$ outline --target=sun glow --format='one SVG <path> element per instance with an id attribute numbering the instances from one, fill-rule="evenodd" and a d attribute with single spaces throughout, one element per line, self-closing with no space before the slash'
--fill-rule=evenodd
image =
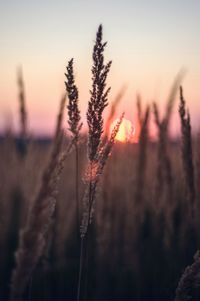
<path id="1" fill-rule="evenodd" d="M 135 142 L 134 139 L 135 133 L 135 129 L 133 125 L 130 120 L 124 118 L 121 124 L 118 132 L 115 139 L 120 142 L 126 143 L 127 142 Z M 117 119 L 111 124 L 110 128 L 110 132 L 112 132 L 113 129 L 119 120 Z"/>

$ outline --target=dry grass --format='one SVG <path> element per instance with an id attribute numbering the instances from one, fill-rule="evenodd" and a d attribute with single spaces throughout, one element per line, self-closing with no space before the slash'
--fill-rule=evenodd
<path id="1" fill-rule="evenodd" d="M 56 141 L 53 146 L 52 153 L 48 165 L 44 171 L 39 190 L 32 203 L 26 224 L 20 235 L 20 240 L 18 249 L 16 253 L 16 267 L 13 272 L 12 281 L 11 300 L 20 300 L 23 296 L 30 280 L 33 272 L 39 260 L 43 254 L 45 247 L 47 243 L 46 238 L 51 222 L 52 216 L 53 216 L 56 204 L 57 184 L 61 173 L 64 167 L 64 161 L 72 146 L 72 141 L 70 144 L 65 154 L 61 155 L 63 135 L 60 132 L 60 137 L 56 139 Z"/>
<path id="2" fill-rule="evenodd" d="M 82 125 L 80 122 L 81 118 L 79 109 L 78 104 L 78 96 L 79 98 L 77 86 L 75 84 L 74 74 L 73 63 L 73 59 L 71 59 L 68 63 L 67 68 L 67 72 L 65 75 L 67 80 L 65 83 L 69 101 L 67 106 L 68 112 L 68 119 L 69 129 L 71 133 L 74 140 L 75 152 L 75 168 L 76 172 L 75 181 L 76 205 L 77 217 L 76 216 L 77 224 L 77 235 L 79 236 L 80 215 L 79 188 L 79 180 L 78 176 L 79 172 L 79 159 L 78 144 L 79 140 L 80 132 Z"/>
<path id="3" fill-rule="evenodd" d="M 53 301 L 57 300 L 100 301 L 121 300 L 156 301 L 187 300 L 191 296 L 194 301 L 200 299 L 199 278 L 199 252 L 192 263 L 193 255 L 199 247 L 200 242 L 199 227 L 199 184 L 200 166 L 199 162 L 200 146 L 199 139 L 191 130 L 191 123 L 181 88 L 179 110 L 182 136 L 181 141 L 172 142 L 169 135 L 170 122 L 173 108 L 178 115 L 178 109 L 175 105 L 175 97 L 182 78 L 182 72 L 176 77 L 169 96 L 164 117 L 161 118 L 158 105 L 154 104 L 154 116 L 158 131 L 158 139 L 153 143 L 149 138 L 150 106 L 143 110 L 141 100 L 138 95 L 136 103 L 140 128 L 139 144 L 118 143 L 113 147 L 116 135 L 122 122 L 123 114 L 113 130 L 110 138 L 104 138 L 103 131 L 108 132 L 108 121 L 104 126 L 103 113 L 108 104 L 109 89 L 106 84 L 111 62 L 104 63 L 104 52 L 106 44 L 102 39 L 102 25 L 98 29 L 93 50 L 92 85 L 87 114 L 88 130 L 88 143 L 84 143 L 87 138 L 81 139 L 81 129 L 78 88 L 76 87 L 72 59 L 68 62 L 66 76 L 68 123 L 71 134 L 70 140 L 63 136 L 63 116 L 65 105 L 65 95 L 61 100 L 54 136 L 52 144 L 34 139 L 30 142 L 28 151 L 22 161 L 16 150 L 16 142 L 24 140 L 27 135 L 27 129 L 24 86 L 21 73 L 19 79 L 21 114 L 21 134 L 18 140 L 11 131 L 0 144 L 1 185 L 0 214 L 0 299 L 4 301 L 10 300 Z M 118 104 L 124 92 L 122 89 L 111 107 L 109 121 L 114 115 Z M 80 222 L 81 226 L 79 240 L 76 233 Z M 78 218 L 82 213 L 82 223 Z"/>
<path id="4" fill-rule="evenodd" d="M 181 86 L 180 88 L 180 100 L 179 111 L 181 124 L 182 138 L 182 158 L 183 166 L 185 181 L 186 192 L 188 200 L 189 207 L 188 210 L 191 210 L 191 217 L 193 214 L 193 208 L 195 200 L 195 193 L 194 172 L 193 160 L 192 141 L 191 132 L 190 115 L 188 110 L 186 113 L 185 102 L 183 95 L 183 90 Z"/>

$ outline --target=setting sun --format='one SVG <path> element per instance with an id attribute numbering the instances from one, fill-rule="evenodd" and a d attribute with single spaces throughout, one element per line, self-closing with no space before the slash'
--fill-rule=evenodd
<path id="1" fill-rule="evenodd" d="M 133 142 L 133 140 L 135 133 L 135 129 L 133 125 L 130 120 L 124 118 L 119 129 L 118 133 L 116 137 L 116 140 L 124 143 L 129 142 Z M 118 120 L 117 118 L 111 125 L 110 129 L 110 133 L 116 124 L 117 124 Z"/>

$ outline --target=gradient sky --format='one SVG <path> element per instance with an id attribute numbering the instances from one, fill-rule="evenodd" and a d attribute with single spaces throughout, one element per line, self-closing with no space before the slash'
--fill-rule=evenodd
<path id="1" fill-rule="evenodd" d="M 16 77 L 16 67 L 22 64 L 26 89 L 28 113 L 32 132 L 49 133 L 53 132 L 60 97 L 64 89 L 64 75 L 66 63 L 72 56 L 75 60 L 75 74 L 80 93 L 80 105 L 84 116 L 89 96 L 88 91 L 91 85 L 91 54 L 97 28 L 99 24 L 103 23 L 104 33 L 104 40 L 109 41 L 106 50 L 106 59 L 112 59 L 113 63 L 109 77 L 109 83 L 112 87 L 110 99 L 114 97 L 122 85 L 128 85 L 128 89 L 120 106 L 119 113 L 125 110 L 126 117 L 134 122 L 135 110 L 135 96 L 137 92 L 141 93 L 144 102 L 157 100 L 161 108 L 163 109 L 171 85 L 175 76 L 181 67 L 185 67 L 188 71 L 183 83 L 185 95 L 191 112 L 193 126 L 197 128 L 200 114 L 200 0 L 165 1 L 103 0 L 99 1 L 91 0 L 52 1 L 36 0 L 32 1 L 26 0 L 6 1 L 0 0 L 0 7 L 0 113 L 0 129 L 4 126 L 7 118 L 12 118 L 16 129 L 18 121 L 18 111 Z M 179 128 L 178 122 L 173 122 L 173 133 L 177 132 Z M 176 111 L 174 119 L 178 119 Z"/>

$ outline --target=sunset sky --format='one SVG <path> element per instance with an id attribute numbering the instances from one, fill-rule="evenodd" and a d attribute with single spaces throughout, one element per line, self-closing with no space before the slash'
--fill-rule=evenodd
<path id="1" fill-rule="evenodd" d="M 96 31 L 99 24 L 103 23 L 104 39 L 109 42 L 106 51 L 106 59 L 114 61 L 107 81 L 112 88 L 110 99 L 111 101 L 122 86 L 126 84 L 128 88 L 118 111 L 118 116 L 124 110 L 127 118 L 134 122 L 136 113 L 135 108 L 135 98 L 137 91 L 141 94 L 144 102 L 158 101 L 160 107 L 164 110 L 164 106 L 170 87 L 177 72 L 184 66 L 188 71 L 183 83 L 185 96 L 192 115 L 192 125 L 196 128 L 200 125 L 198 121 L 200 114 L 200 0 L 151 1 L 119 0 L 97 1 L 93 0 L 49 1 L 9 0 L 0 2 L 0 98 L 0 130 L 5 126 L 7 118 L 13 119 L 14 126 L 17 130 L 18 114 L 16 71 L 18 66 L 22 65 L 26 89 L 28 113 L 31 131 L 35 133 L 52 133 L 55 123 L 55 119 L 60 98 L 64 89 L 64 73 L 67 62 L 72 56 L 75 61 L 75 72 L 80 94 L 80 103 L 82 115 L 85 116 L 91 82 L 91 55 Z M 177 133 L 179 126 L 176 111 L 172 128 L 173 133 Z"/>

